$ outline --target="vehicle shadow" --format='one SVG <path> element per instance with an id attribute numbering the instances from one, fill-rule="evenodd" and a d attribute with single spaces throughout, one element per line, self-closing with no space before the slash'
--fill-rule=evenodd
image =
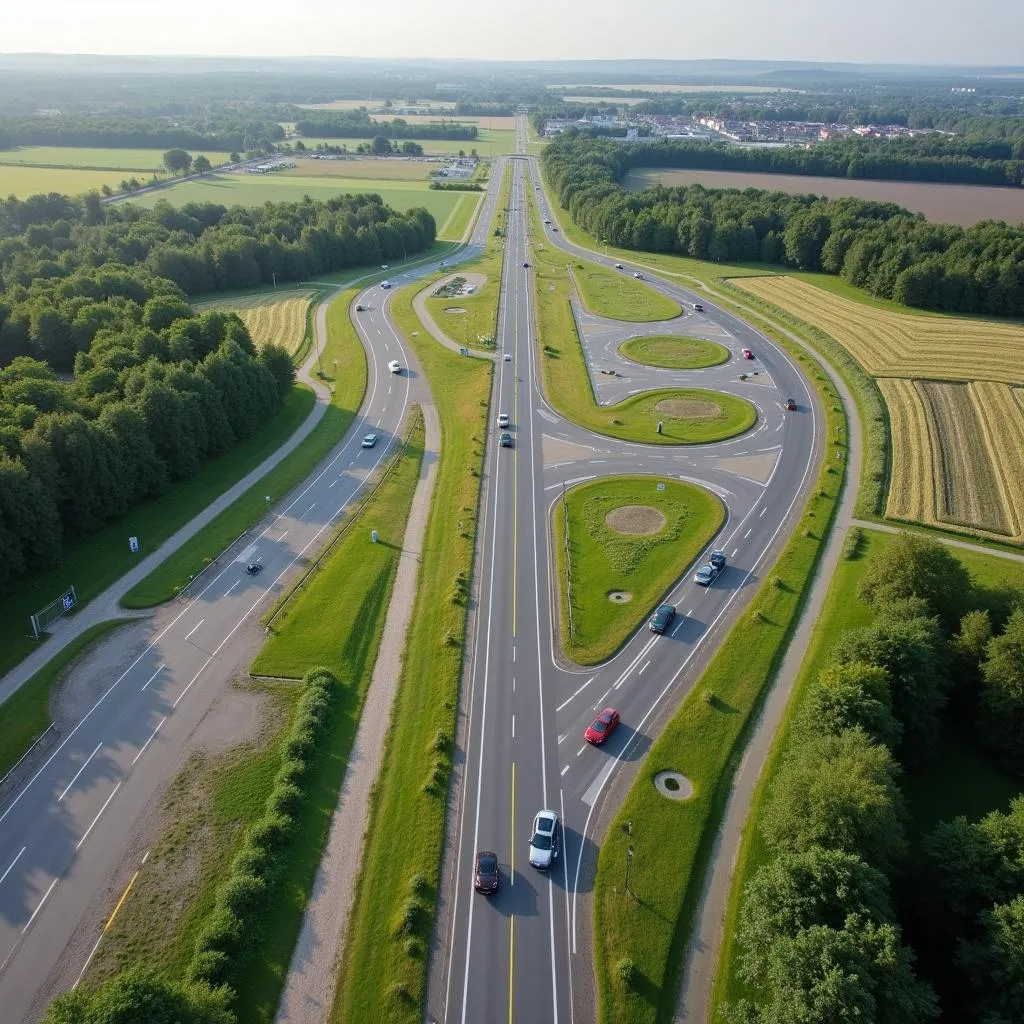
<path id="1" fill-rule="evenodd" d="M 644 757 L 650 748 L 652 740 L 646 733 L 640 733 L 625 723 L 621 722 L 613 735 L 600 746 L 595 748 L 598 754 L 605 754 L 612 757 L 617 757 L 622 761 L 636 761 Z"/>
<path id="2" fill-rule="evenodd" d="M 556 887 L 570 891 L 588 892 L 592 889 L 599 847 L 590 839 L 575 829 L 566 826 L 563 821 L 562 842 L 562 850 L 558 864 L 551 875 L 552 882 Z M 579 871 L 577 879 L 577 865 L 579 865 Z"/>
<path id="3" fill-rule="evenodd" d="M 543 881 L 544 873 L 529 867 L 527 862 L 523 870 L 517 869 L 513 872 L 509 870 L 507 865 L 501 865 L 502 879 L 498 893 L 489 897 L 482 896 L 478 894 L 477 898 L 485 899 L 504 917 L 518 916 L 516 917 L 537 916 L 539 903 L 537 885 Z"/>

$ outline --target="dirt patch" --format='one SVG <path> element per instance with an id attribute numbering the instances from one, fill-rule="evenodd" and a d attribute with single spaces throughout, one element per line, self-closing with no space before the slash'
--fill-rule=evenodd
<path id="1" fill-rule="evenodd" d="M 614 590 L 608 593 L 607 597 L 612 603 L 623 604 L 630 602 L 633 597 L 632 593 L 624 591 Z"/>
<path id="2" fill-rule="evenodd" d="M 656 411 L 670 417 L 684 419 L 713 418 L 721 414 L 721 407 L 713 401 L 698 399 L 691 399 L 673 398 L 660 400 L 654 407 Z"/>
<path id="3" fill-rule="evenodd" d="M 666 519 L 661 511 L 651 506 L 641 505 L 625 505 L 611 510 L 605 517 L 605 523 L 612 530 L 621 534 L 636 536 L 657 534 L 666 526 Z"/>
<path id="4" fill-rule="evenodd" d="M 464 307 L 452 306 L 444 309 L 444 313 L 455 314 L 463 314 L 467 312 L 467 311 Z"/>

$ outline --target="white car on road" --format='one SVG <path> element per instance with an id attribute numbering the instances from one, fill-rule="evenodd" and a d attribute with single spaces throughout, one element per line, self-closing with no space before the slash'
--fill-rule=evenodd
<path id="1" fill-rule="evenodd" d="M 534 819 L 533 832 L 529 848 L 529 861 L 532 866 L 543 869 L 550 868 L 553 862 L 559 856 L 560 836 L 559 819 L 557 813 L 552 810 L 540 810 Z"/>
<path id="2" fill-rule="evenodd" d="M 402 368 L 400 364 L 397 360 L 391 360 L 388 364 L 388 368 L 391 373 L 396 374 L 400 373 Z"/>
<path id="3" fill-rule="evenodd" d="M 504 428 L 509 426 L 510 420 L 510 416 L 506 413 L 500 413 L 497 419 L 497 423 L 500 428 Z"/>

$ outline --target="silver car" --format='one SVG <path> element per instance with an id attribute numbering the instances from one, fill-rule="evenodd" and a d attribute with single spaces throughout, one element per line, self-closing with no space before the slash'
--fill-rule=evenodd
<path id="1" fill-rule="evenodd" d="M 529 847 L 529 861 L 531 866 L 542 869 L 548 869 L 559 855 L 560 835 L 560 828 L 558 814 L 552 810 L 540 810 L 534 819 L 533 832 Z"/>
<path id="2" fill-rule="evenodd" d="M 694 582 L 700 585 L 707 586 L 711 584 L 718 576 L 722 568 L 710 563 L 703 566 L 697 570 L 694 576 Z"/>

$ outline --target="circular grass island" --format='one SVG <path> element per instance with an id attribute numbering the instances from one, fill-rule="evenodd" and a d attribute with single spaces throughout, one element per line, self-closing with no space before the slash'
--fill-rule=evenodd
<path id="1" fill-rule="evenodd" d="M 667 592 L 720 529 L 726 513 L 722 501 L 710 491 L 690 483 L 658 476 L 631 475 L 602 478 L 572 487 L 553 508 L 551 523 L 558 560 L 559 628 L 562 649 L 567 658 L 584 666 L 598 663 L 613 655 L 648 617 Z"/>
<path id="2" fill-rule="evenodd" d="M 651 444 L 674 445 L 706 444 L 724 440 L 747 432 L 757 421 L 757 410 L 748 400 L 727 393 L 695 388 L 671 388 L 645 392 L 628 398 L 614 405 L 597 407 L 584 425 L 600 433 L 626 441 Z M 659 421 L 663 426 L 660 435 L 657 429 Z"/>
<path id="3" fill-rule="evenodd" d="M 730 358 L 729 350 L 718 343 L 694 337 L 667 335 L 638 336 L 627 340 L 619 346 L 619 352 L 626 358 L 637 363 L 654 367 L 672 369 L 698 369 L 722 364 Z"/>

